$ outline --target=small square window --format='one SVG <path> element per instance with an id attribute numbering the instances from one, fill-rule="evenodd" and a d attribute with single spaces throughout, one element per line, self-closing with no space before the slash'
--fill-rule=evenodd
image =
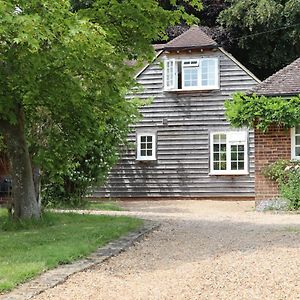
<path id="1" fill-rule="evenodd" d="M 138 133 L 137 138 L 137 160 L 146 160 L 144 161 L 151 160 L 155 160 L 156 158 L 156 135 L 151 133 L 147 133 L 141 134 L 143 133 Z"/>

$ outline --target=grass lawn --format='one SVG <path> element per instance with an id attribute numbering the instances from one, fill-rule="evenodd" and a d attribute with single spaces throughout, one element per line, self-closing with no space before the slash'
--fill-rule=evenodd
<path id="1" fill-rule="evenodd" d="M 57 209 L 69 209 L 88 210 L 96 210 L 115 211 L 121 211 L 124 209 L 115 201 L 86 201 L 83 206 L 76 207 L 68 206 L 64 206 L 54 207 Z"/>
<path id="2" fill-rule="evenodd" d="M 124 209 L 115 201 L 95 201 L 97 202 L 92 201 L 88 201 L 87 204 L 83 209 L 98 210 L 116 211 L 121 211 Z"/>
<path id="3" fill-rule="evenodd" d="M 122 217 L 101 216 L 57 213 L 47 213 L 39 224 L 32 223 L 17 225 L 7 222 L 6 213 L 5 209 L 0 209 L 0 292 L 11 289 L 19 283 L 23 282 L 48 269 L 53 268 L 60 264 L 65 264 L 87 255 L 106 243 L 123 235 L 141 226 L 142 220 L 122 216 Z"/>

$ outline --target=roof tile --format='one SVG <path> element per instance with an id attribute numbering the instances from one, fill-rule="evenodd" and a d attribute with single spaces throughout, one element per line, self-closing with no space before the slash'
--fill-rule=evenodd
<path id="1" fill-rule="evenodd" d="M 289 65 L 280 70 L 265 80 L 260 84 L 255 87 L 251 92 L 255 93 L 258 95 L 272 96 L 296 95 L 300 94 L 300 57 Z"/>
<path id="2" fill-rule="evenodd" d="M 185 32 L 169 42 L 164 46 L 165 50 L 187 49 L 202 48 L 212 48 L 217 47 L 217 43 L 205 33 L 201 30 L 199 26 L 195 25 L 193 25 L 190 29 Z"/>

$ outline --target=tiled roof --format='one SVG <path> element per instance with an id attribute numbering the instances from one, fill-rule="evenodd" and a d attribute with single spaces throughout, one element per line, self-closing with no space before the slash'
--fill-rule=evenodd
<path id="1" fill-rule="evenodd" d="M 201 30 L 199 26 L 195 25 L 194 24 L 191 28 L 179 36 L 164 45 L 164 49 L 167 50 L 185 49 L 206 48 L 213 48 L 217 47 L 217 43 L 205 33 Z"/>
<path id="2" fill-rule="evenodd" d="M 163 50 L 166 44 L 152 44 L 153 47 L 155 51 Z"/>
<path id="3" fill-rule="evenodd" d="M 260 84 L 255 87 L 251 92 L 255 93 L 259 95 L 274 96 L 279 95 L 296 95 L 300 94 L 300 57 L 289 65 L 280 70 L 265 80 Z"/>

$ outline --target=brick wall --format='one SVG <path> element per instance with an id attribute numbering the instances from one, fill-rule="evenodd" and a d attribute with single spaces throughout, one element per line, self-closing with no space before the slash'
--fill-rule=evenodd
<path id="1" fill-rule="evenodd" d="M 275 198 L 278 194 L 278 188 L 277 184 L 270 180 L 264 177 L 261 172 L 264 167 L 269 164 L 279 159 L 291 159 L 291 145 L 290 130 L 286 130 L 275 126 L 272 126 L 267 133 L 264 134 L 257 130 L 255 130 L 255 200 L 258 201 L 262 200 Z"/>

